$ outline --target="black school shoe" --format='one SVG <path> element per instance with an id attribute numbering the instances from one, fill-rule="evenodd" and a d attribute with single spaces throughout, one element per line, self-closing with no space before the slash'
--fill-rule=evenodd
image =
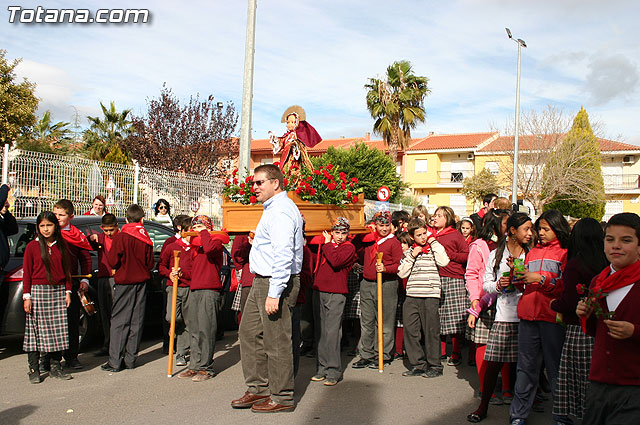
<path id="1" fill-rule="evenodd" d="M 357 361 L 352 364 L 352 368 L 356 369 L 360 369 L 368 367 L 372 364 L 374 363 L 372 362 L 374 361 L 362 358 L 361 359 Z"/>
<path id="2" fill-rule="evenodd" d="M 408 377 L 421 376 L 425 376 L 426 372 L 424 369 L 418 368 L 413 368 L 411 369 L 406 371 L 402 373 L 402 376 Z"/>
<path id="3" fill-rule="evenodd" d="M 371 362 L 368 366 L 369 368 L 374 369 L 378 369 L 379 365 L 378 364 L 378 359 L 373 360 L 375 361 L 371 361 Z M 389 359 L 387 360 L 383 360 L 383 366 L 387 366 L 391 364 L 393 360 L 394 359 Z"/>
<path id="4" fill-rule="evenodd" d="M 114 373 L 119 372 L 123 369 L 120 368 L 117 368 L 113 367 L 108 363 L 110 362 L 107 362 L 100 366 L 101 370 Z"/>
<path id="5" fill-rule="evenodd" d="M 425 373 L 424 377 L 427 378 L 434 378 L 438 377 L 443 376 L 443 371 L 438 369 L 433 368 L 429 368 Z"/>

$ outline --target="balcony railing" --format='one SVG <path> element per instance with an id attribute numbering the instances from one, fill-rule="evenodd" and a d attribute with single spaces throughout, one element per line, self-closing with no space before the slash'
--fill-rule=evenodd
<path id="1" fill-rule="evenodd" d="M 464 179 L 474 173 L 471 171 L 461 171 L 457 172 L 445 171 L 438 171 L 438 184 L 459 184 L 461 185 Z"/>
<path id="2" fill-rule="evenodd" d="M 609 191 L 616 190 L 635 190 L 640 189 L 640 175 L 634 174 L 630 174 L 626 175 L 603 175 L 604 180 L 605 190 Z"/>

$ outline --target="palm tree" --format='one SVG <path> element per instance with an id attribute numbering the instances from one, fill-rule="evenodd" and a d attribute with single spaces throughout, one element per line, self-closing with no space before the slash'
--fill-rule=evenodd
<path id="1" fill-rule="evenodd" d="M 134 131 L 134 127 L 132 121 L 128 119 L 131 112 L 130 108 L 119 112 L 116 110 L 115 103 L 111 100 L 109 110 L 100 102 L 104 118 L 87 116 L 91 124 L 89 129 L 85 131 L 84 137 L 86 142 L 85 145 L 85 150 L 91 159 L 100 160 L 104 160 L 106 156 L 122 143 L 126 137 Z"/>
<path id="2" fill-rule="evenodd" d="M 32 127 L 30 132 L 22 137 L 18 141 L 18 148 L 26 150 L 50 153 L 65 153 L 68 149 L 68 145 L 72 139 L 70 138 L 71 131 L 68 127 L 70 123 L 60 121 L 52 125 L 51 115 L 51 111 L 45 111 L 41 119 Z"/>
<path id="3" fill-rule="evenodd" d="M 393 62 L 387 69 L 385 79 L 371 78 L 365 86 L 368 91 L 366 97 L 367 107 L 372 117 L 376 120 L 373 129 L 374 133 L 382 136 L 389 149 L 389 155 L 395 164 L 397 160 L 397 152 L 399 148 L 406 148 L 411 138 L 410 131 L 420 123 L 425 121 L 424 99 L 430 91 L 427 77 L 416 76 L 413 72 L 410 62 L 406 61 Z"/>

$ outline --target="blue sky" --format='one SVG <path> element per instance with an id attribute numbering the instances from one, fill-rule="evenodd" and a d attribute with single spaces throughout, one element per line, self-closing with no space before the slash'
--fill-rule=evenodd
<path id="1" fill-rule="evenodd" d="M 288 105 L 299 104 L 306 108 L 308 120 L 324 138 L 361 137 L 374 125 L 366 109 L 364 85 L 369 77 L 381 76 L 388 65 L 397 60 L 411 60 L 416 74 L 428 77 L 431 94 L 426 98 L 427 121 L 412 134 L 480 132 L 503 127 L 514 116 L 517 45 L 508 39 L 504 29 L 509 26 L 515 37 L 526 40 L 522 58 L 521 109 L 543 110 L 549 103 L 573 115 L 582 105 L 602 127 L 602 136 L 640 145 L 640 25 L 640 3 L 629 1 L 568 0 L 521 2 L 501 0 L 399 1 L 306 1 L 258 0 L 252 137 L 266 139 L 268 131 L 285 132 L 279 118 Z M 99 114 L 99 102 L 115 101 L 118 109 L 131 108 L 136 115 L 145 114 L 147 99 L 158 96 L 164 82 L 183 100 L 198 93 L 204 97 L 212 93 L 218 101 L 233 101 L 240 113 L 241 105 L 247 1 L 181 1 L 99 1 L 75 2 L 45 1 L 46 8 L 149 8 L 153 22 L 135 25 L 65 24 L 10 24 L 6 8 L 0 21 L 0 47 L 8 50 L 7 58 L 24 58 L 17 73 L 38 84 L 37 94 L 41 99 L 40 113 L 49 108 L 55 120 L 71 121 L 75 106 L 82 117 Z M 20 2 L 23 8 L 36 7 L 39 2 Z"/>

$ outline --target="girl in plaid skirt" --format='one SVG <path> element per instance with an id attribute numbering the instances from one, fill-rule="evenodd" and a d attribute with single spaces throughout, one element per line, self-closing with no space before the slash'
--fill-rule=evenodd
<path id="1" fill-rule="evenodd" d="M 563 290 L 562 295 L 551 303 L 551 308 L 561 314 L 566 324 L 566 335 L 561 357 L 553 408 L 553 414 L 561 416 L 574 416 L 578 418 L 582 418 L 590 365 L 593 349 L 593 338 L 582 331 L 578 318 L 575 312 L 578 302 L 577 284 L 588 287 L 594 276 L 607 267 L 608 262 L 604 253 L 604 233 L 600 224 L 592 218 L 583 218 L 574 225 L 570 235 L 567 256 L 568 260 L 563 275 Z"/>
<path id="2" fill-rule="evenodd" d="M 439 268 L 442 288 L 439 313 L 441 328 L 441 356 L 446 357 L 446 337 L 451 334 L 452 346 L 452 352 L 447 364 L 451 366 L 457 366 L 461 364 L 461 344 L 467 324 L 466 310 L 469 306 L 469 301 L 464 279 L 465 269 L 470 248 L 461 233 L 455 229 L 455 213 L 449 206 L 442 206 L 437 208 L 432 218 L 434 225 L 434 235 L 438 241 L 445 249 L 450 261 L 447 266 Z"/>
<path id="3" fill-rule="evenodd" d="M 478 238 L 470 244 L 467 266 L 465 272 L 465 280 L 471 306 L 468 319 L 467 338 L 476 345 L 475 356 L 475 361 L 480 384 L 480 392 L 482 392 L 482 385 L 486 368 L 484 358 L 489 332 L 493 323 L 495 314 L 495 306 L 482 309 L 479 304 L 485 294 L 483 284 L 486 266 L 490 252 L 496 249 L 498 240 L 506 234 L 506 222 L 509 216 L 509 211 L 491 209 L 483 216 L 482 225 L 478 230 Z"/>
<path id="4" fill-rule="evenodd" d="M 70 305 L 71 284 L 70 265 L 66 243 L 62 236 L 57 218 L 51 211 L 44 211 L 37 217 L 36 226 L 37 238 L 29 243 L 25 249 L 23 265 L 23 300 L 26 319 L 23 349 L 28 353 L 29 375 L 30 382 L 35 384 L 41 382 L 39 367 L 39 352 L 50 353 L 51 362 L 50 377 L 68 380 L 71 376 L 63 372 L 61 365 L 62 351 L 68 348 L 69 342 L 66 310 Z"/>
<path id="5" fill-rule="evenodd" d="M 498 294 L 496 305 L 496 317 L 489 334 L 485 355 L 486 369 L 484 377 L 482 396 L 480 405 L 475 411 L 466 417 L 469 422 L 476 423 L 486 418 L 488 407 L 492 394 L 491 390 L 495 387 L 498 374 L 503 367 L 505 363 L 516 363 L 518 353 L 518 323 L 517 306 L 522 293 L 514 287 L 513 263 L 515 258 L 524 261 L 532 236 L 532 226 L 531 219 L 524 213 L 514 213 L 507 221 L 507 236 L 501 240 L 496 250 L 490 252 L 485 271 L 483 289 L 489 294 Z"/>

